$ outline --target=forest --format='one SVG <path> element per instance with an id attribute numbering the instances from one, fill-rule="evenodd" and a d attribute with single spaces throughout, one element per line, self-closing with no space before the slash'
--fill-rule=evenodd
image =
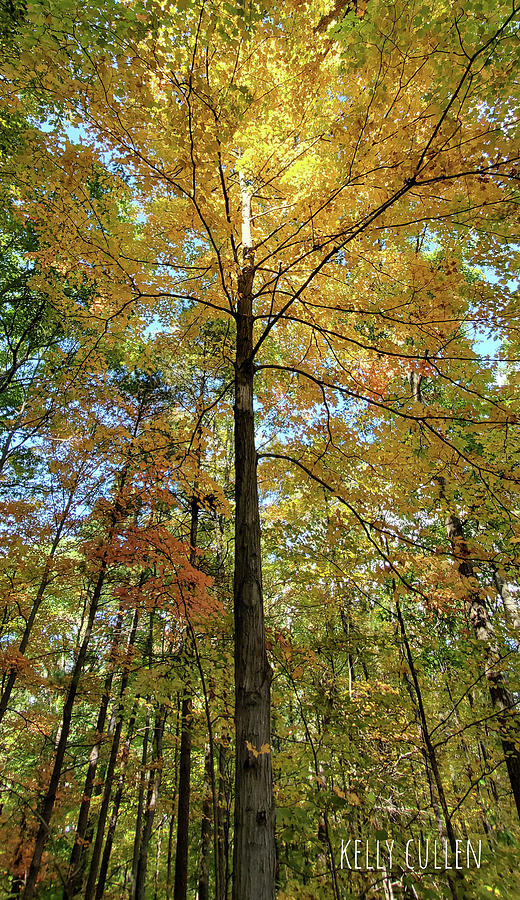
<path id="1" fill-rule="evenodd" d="M 520 900 L 520 428 L 520 310 L 518 296 L 520 141 L 520 8 L 515 0 L 34 0 L 0 1 L 0 897 L 51 900 Z"/>

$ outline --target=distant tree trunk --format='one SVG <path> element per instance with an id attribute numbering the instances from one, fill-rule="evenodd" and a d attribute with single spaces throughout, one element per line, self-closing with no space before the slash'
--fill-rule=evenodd
<path id="1" fill-rule="evenodd" d="M 202 810 L 200 844 L 198 890 L 198 900 L 209 900 L 209 860 L 211 841 L 212 804 L 211 775 L 212 757 L 208 745 L 205 752 L 205 767 L 204 792 Z"/>
<path id="2" fill-rule="evenodd" d="M 220 743 L 218 751 L 218 801 L 214 815 L 215 827 L 217 831 L 216 849 L 218 858 L 216 865 L 219 873 L 219 891 L 216 895 L 216 900 L 228 900 L 230 875 L 229 870 L 229 837 L 231 825 L 230 806 L 227 801 L 228 789 L 226 767 L 226 760 L 227 752 L 224 743 Z M 228 740 L 229 735 L 223 735 L 223 739 Z"/>
<path id="3" fill-rule="evenodd" d="M 236 343 L 234 429 L 235 451 L 235 504 L 234 636 L 235 650 L 235 727 L 236 735 L 233 900 L 273 900 L 275 889 L 275 812 L 273 792 L 270 725 L 270 687 L 272 675 L 266 653 L 261 561 L 261 546 L 253 399 L 253 384 L 254 378 L 252 297 L 254 273 L 254 255 L 250 232 L 251 198 L 242 182 L 243 223 L 242 227 L 243 265 L 239 279 L 236 318 Z"/>
<path id="4" fill-rule="evenodd" d="M 172 880 L 173 842 L 174 828 L 176 819 L 174 811 L 170 815 L 168 833 L 167 867 L 166 882 L 166 900 L 170 900 L 171 896 Z M 181 720 L 180 712 L 179 695 L 177 695 L 177 708 L 173 768 L 173 784 L 177 786 L 178 750 Z M 174 788 L 171 805 L 173 811 L 176 807 L 177 796 L 175 788 Z"/>
<path id="5" fill-rule="evenodd" d="M 166 900 L 170 900 L 171 894 L 171 879 L 172 867 L 173 845 L 173 837 L 175 818 L 174 812 L 172 813 L 169 820 L 168 837 L 167 862 L 166 889 Z"/>
<path id="6" fill-rule="evenodd" d="M 158 900 L 159 892 L 159 885 L 160 867 L 162 843 L 162 839 L 163 827 L 166 817 L 163 815 L 158 831 L 157 843 L 156 862 L 154 880 L 154 900 Z"/>
<path id="7" fill-rule="evenodd" d="M 107 570 L 107 559 L 106 554 L 102 561 L 96 584 L 91 599 L 87 624 L 72 673 L 64 705 L 60 732 L 57 744 L 54 763 L 48 788 L 40 808 L 40 823 L 37 834 L 32 858 L 23 897 L 27 900 L 32 900 L 35 891 L 36 883 L 39 874 L 42 856 L 48 836 L 50 822 L 55 802 L 71 725 L 73 707 L 85 661 L 95 619 Z"/>
<path id="8" fill-rule="evenodd" d="M 90 900 L 94 897 L 96 880 L 101 859 L 101 854 L 115 773 L 124 720 L 124 703 L 129 677 L 129 667 L 126 663 L 122 676 L 119 691 L 119 702 L 116 717 L 116 723 L 113 735 L 109 760 L 105 776 L 105 781 L 102 800 L 97 823 L 96 833 L 85 892 L 84 896 L 85 900 Z M 139 619 L 139 613 L 137 608 L 134 613 L 131 632 L 129 637 L 128 650 L 134 645 Z"/>
<path id="9" fill-rule="evenodd" d="M 143 739 L 141 763 L 141 772 L 139 785 L 137 809 L 135 825 L 135 832 L 132 863 L 130 888 L 129 893 L 131 898 L 135 897 L 137 873 L 140 855 L 140 847 L 142 835 L 142 824 L 145 801 L 145 797 L 149 775 L 147 768 L 149 736 L 150 731 L 151 719 L 149 706 L 147 704 L 146 715 L 146 721 Z"/>
<path id="10" fill-rule="evenodd" d="M 454 554 L 458 561 L 458 570 L 462 578 L 469 581 L 466 602 L 470 620 L 474 633 L 484 652 L 485 673 L 493 706 L 499 711 L 497 718 L 504 757 L 518 816 L 520 817 L 520 725 L 512 696 L 507 688 L 500 667 L 500 654 L 497 648 L 493 626 L 490 621 L 485 600 L 480 591 L 461 522 L 449 508 L 446 523 L 447 533 Z M 422 376 L 412 372 L 409 376 L 413 399 L 418 403 L 423 403 L 421 388 Z M 436 479 L 440 489 L 440 499 L 447 503 L 445 492 L 445 479 L 441 476 Z M 500 582 L 496 583 L 500 591 Z"/>
<path id="11" fill-rule="evenodd" d="M 120 807 L 124 789 L 126 769 L 131 744 L 134 732 L 137 708 L 137 701 L 136 701 L 129 721 L 127 733 L 122 756 L 121 769 L 114 798 L 111 815 L 101 862 L 95 898 L 99 900 L 104 896 L 104 892 L 113 843 L 118 820 Z"/>
<path id="12" fill-rule="evenodd" d="M 470 620 L 475 636 L 483 649 L 485 665 L 485 672 L 492 704 L 498 711 L 497 719 L 506 766 L 518 816 L 520 817 L 520 724 L 514 700 L 506 685 L 500 665 L 500 655 L 496 642 L 494 630 L 489 617 L 485 600 L 480 592 L 460 519 L 450 512 L 447 518 L 447 531 L 454 553 L 459 561 L 458 568 L 459 572 L 464 579 L 468 579 L 469 584 L 466 601 Z"/>
<path id="13" fill-rule="evenodd" d="M 135 883 L 135 891 L 131 900 L 145 900 L 149 845 L 150 841 L 162 777 L 163 756 L 162 743 L 167 714 L 167 708 L 162 704 L 156 712 L 152 745 L 152 763 L 150 769 L 147 794 L 143 820 L 143 826 Z"/>
<path id="14" fill-rule="evenodd" d="M 95 779 L 104 732 L 114 676 L 114 671 L 112 667 L 106 676 L 96 726 L 96 739 L 90 754 L 78 819 L 74 844 L 70 856 L 67 882 L 64 891 L 64 898 L 74 897 L 80 890 L 87 842 L 86 838 L 89 814 Z M 121 635 L 122 612 L 120 612 L 116 626 L 112 652 L 117 648 Z"/>
<path id="15" fill-rule="evenodd" d="M 192 706 L 191 692 L 187 689 L 182 700 L 181 713 L 181 737 L 179 761 L 179 780 L 176 847 L 174 885 L 174 900 L 186 900 L 188 876 L 189 824 L 190 800 L 191 752 Z"/>
<path id="16" fill-rule="evenodd" d="M 18 649 L 18 655 L 24 656 L 27 648 L 37 614 L 42 602 L 48 585 L 52 576 L 52 569 L 54 560 L 71 507 L 79 479 L 78 477 L 69 494 L 66 505 L 57 526 L 53 541 L 45 564 L 41 580 L 30 612 L 26 622 L 24 630 Z M 14 667 L 8 674 L 0 700 L 0 724 L 6 712 L 17 675 L 17 671 Z"/>
<path id="17" fill-rule="evenodd" d="M 13 876 L 10 893 L 13 896 L 18 896 L 22 891 L 24 884 L 24 878 L 22 872 L 23 849 L 25 841 L 25 836 L 27 824 L 25 807 L 22 812 L 22 817 L 20 829 L 20 835 L 13 861 Z"/>
<path id="18" fill-rule="evenodd" d="M 191 690 L 187 683 L 185 690 L 181 710 L 181 736 L 179 764 L 178 809 L 174 884 L 174 900 L 186 900 L 188 877 L 189 825 L 190 801 L 192 708 Z M 195 568 L 197 560 L 197 549 L 199 504 L 195 493 L 191 501 L 190 538 L 190 563 Z"/>
<path id="19" fill-rule="evenodd" d="M 395 599 L 395 604 L 401 637 L 410 674 L 416 698 L 416 702 L 424 745 L 424 754 L 432 773 L 442 813 L 442 822 L 452 854 L 455 855 L 456 849 L 456 837 L 448 807 L 436 752 L 431 739 L 429 727 L 423 702 L 422 693 L 399 601 Z M 446 873 L 453 900 L 469 900 L 466 891 L 461 870 L 456 870 L 454 875 L 450 872 Z"/>

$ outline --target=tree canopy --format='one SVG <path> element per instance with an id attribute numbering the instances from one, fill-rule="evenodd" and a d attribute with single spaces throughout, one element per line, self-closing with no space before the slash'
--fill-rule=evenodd
<path id="1" fill-rule="evenodd" d="M 520 728 L 518 714 L 518 292 L 518 8 L 509 2 L 270 0 L 11 0 L 0 10 L 0 190 L 4 208 L 0 218 L 0 502 L 3 510 L 0 567 L 1 878 L 5 896 L 274 900 L 520 896 L 515 850 L 520 818 Z"/>

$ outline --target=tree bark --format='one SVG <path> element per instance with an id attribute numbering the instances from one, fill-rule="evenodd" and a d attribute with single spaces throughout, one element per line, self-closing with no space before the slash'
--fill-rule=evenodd
<path id="1" fill-rule="evenodd" d="M 270 722 L 270 687 L 272 675 L 266 652 L 261 563 L 261 543 L 253 403 L 253 332 L 252 295 L 254 272 L 254 253 L 251 246 L 250 223 L 250 197 L 242 186 L 243 214 L 243 265 L 239 279 L 236 318 L 235 404 L 234 415 L 235 465 L 235 557 L 234 580 L 235 670 L 235 731 L 236 735 L 233 900 L 273 900 L 275 892 L 275 813 L 272 778 Z"/>
<path id="2" fill-rule="evenodd" d="M 187 893 L 188 871 L 189 825 L 190 796 L 191 754 L 191 733 L 192 703 L 190 691 L 186 690 L 182 701 L 181 712 L 181 736 L 179 760 L 179 779 L 176 846 L 174 878 L 174 900 L 186 900 Z"/>

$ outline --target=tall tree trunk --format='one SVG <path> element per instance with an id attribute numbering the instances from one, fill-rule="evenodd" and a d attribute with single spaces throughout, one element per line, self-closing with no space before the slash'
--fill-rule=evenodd
<path id="1" fill-rule="evenodd" d="M 229 837 L 231 825 L 230 814 L 229 788 L 226 770 L 226 763 L 227 751 L 223 741 L 229 742 L 228 734 L 223 734 L 218 750 L 218 792 L 217 803 L 214 810 L 214 818 L 216 834 L 215 848 L 217 857 L 215 868 L 219 872 L 218 885 L 219 889 L 216 893 L 215 900 L 227 900 L 229 892 Z"/>
<path id="2" fill-rule="evenodd" d="M 188 869 L 190 794 L 191 758 L 192 701 L 190 691 L 187 687 L 181 705 L 181 737 L 179 759 L 179 777 L 177 827 L 175 864 L 174 885 L 174 900 L 186 900 L 187 893 Z"/>
<path id="3" fill-rule="evenodd" d="M 181 710 L 181 736 L 179 764 L 178 808 L 174 883 L 174 900 L 186 900 L 187 893 L 188 871 L 190 793 L 191 761 L 192 701 L 190 687 L 186 684 Z M 190 562 L 192 566 L 196 567 L 197 557 L 196 551 L 197 547 L 199 504 L 195 493 L 191 501 L 190 540 Z"/>
<path id="4" fill-rule="evenodd" d="M 275 812 L 273 792 L 270 725 L 270 687 L 272 675 L 266 652 L 261 562 L 261 543 L 253 403 L 253 331 L 252 296 L 254 273 L 254 254 L 251 241 L 250 224 L 251 199 L 242 182 L 243 226 L 243 265 L 239 279 L 236 321 L 235 406 L 234 410 L 235 468 L 235 559 L 234 582 L 235 702 L 235 731 L 236 735 L 233 900 L 273 900 L 275 889 Z"/>

